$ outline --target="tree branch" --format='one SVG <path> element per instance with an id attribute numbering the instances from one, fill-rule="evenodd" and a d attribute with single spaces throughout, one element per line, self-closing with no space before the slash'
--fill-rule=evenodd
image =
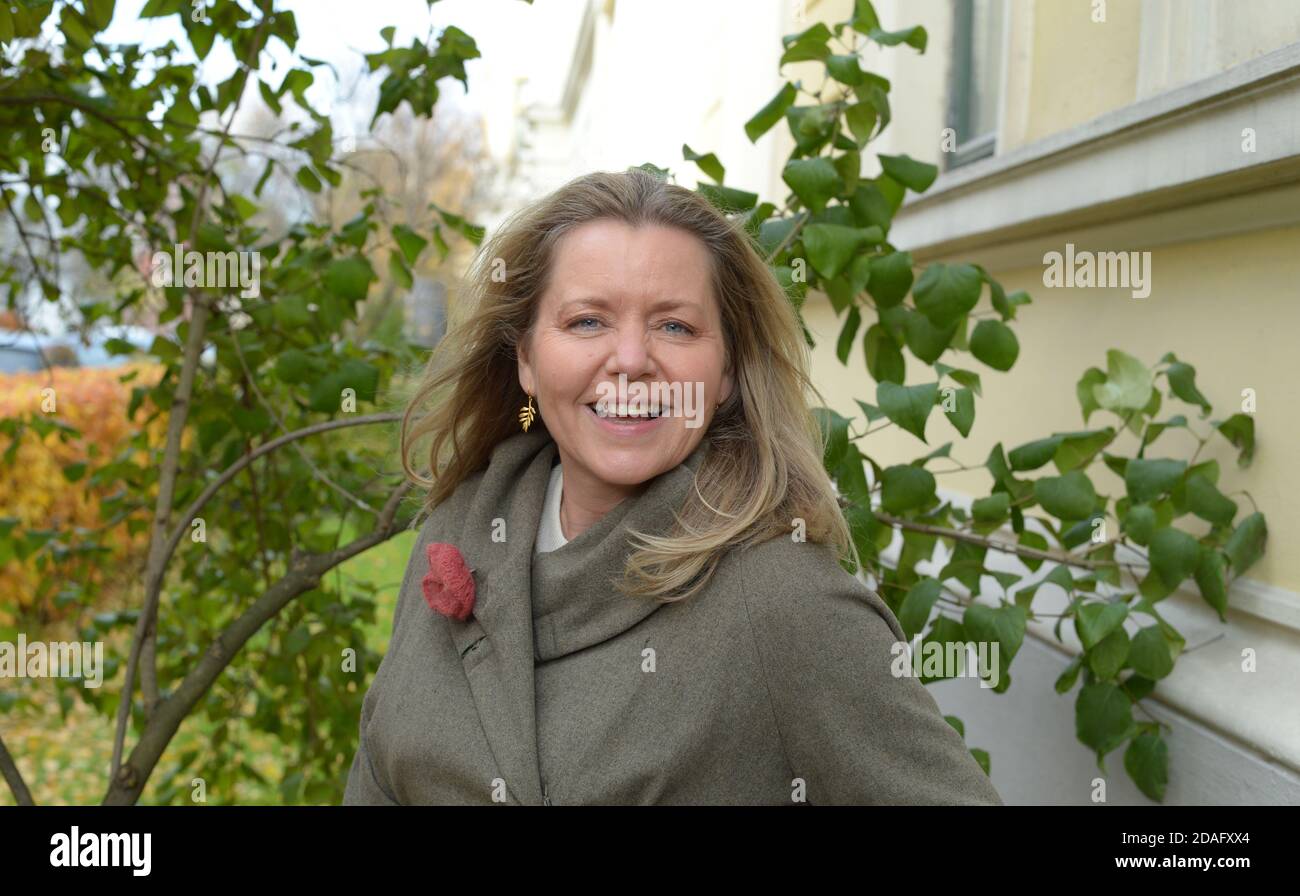
<path id="1" fill-rule="evenodd" d="M 12 757 L 5 746 L 2 738 L 0 738 L 0 770 L 14 795 L 18 806 L 34 806 L 35 804 L 28 788 Z"/>
<path id="2" fill-rule="evenodd" d="M 150 716 L 160 699 L 157 677 L 155 628 L 166 564 L 162 549 L 169 520 L 180 458 L 180 443 L 188 413 L 195 375 L 202 350 L 209 310 L 207 297 L 191 291 L 192 311 L 177 390 L 169 413 L 167 437 L 159 474 L 159 491 L 145 572 L 145 591 L 144 602 L 133 639 L 117 719 L 111 769 L 115 777 L 119 769 L 131 704 L 136 667 L 143 661 L 141 685 L 146 719 Z M 203 213 L 208 190 L 225 142 L 218 144 L 201 177 L 190 224 L 191 241 L 196 236 Z M 270 17 L 264 16 L 253 39 L 248 58 L 243 61 L 245 70 L 250 70 L 262 47 Z M 233 104 L 224 130 L 227 136 L 245 95 L 242 91 Z"/>
<path id="3" fill-rule="evenodd" d="M 878 510 L 872 510 L 873 516 L 881 522 L 898 528 L 955 540 L 979 547 L 986 547 L 1004 553 L 1093 570 L 1116 566 L 1115 561 L 1092 561 L 1066 552 L 1046 551 L 996 540 L 970 532 L 929 525 L 899 518 Z"/>
<path id="4" fill-rule="evenodd" d="M 296 553 L 286 574 L 215 638 L 175 691 L 158 705 L 127 760 L 112 777 L 103 805 L 132 805 L 137 801 L 150 774 L 183 721 L 247 641 L 297 596 L 318 586 L 322 576 L 332 568 L 398 534 L 405 526 L 396 516 L 402 500 L 414 485 L 408 480 L 396 488 L 383 507 L 374 530 L 343 547 L 322 554 Z"/>

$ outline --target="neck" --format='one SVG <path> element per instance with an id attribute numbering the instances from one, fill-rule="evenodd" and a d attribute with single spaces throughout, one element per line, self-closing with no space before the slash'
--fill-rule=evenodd
<path id="1" fill-rule="evenodd" d="M 611 510 L 624 500 L 640 491 L 643 486 L 612 486 L 606 483 L 583 481 L 587 478 L 566 466 L 564 470 L 564 481 L 561 495 L 560 518 L 561 531 L 566 540 L 572 541 L 598 522 Z"/>

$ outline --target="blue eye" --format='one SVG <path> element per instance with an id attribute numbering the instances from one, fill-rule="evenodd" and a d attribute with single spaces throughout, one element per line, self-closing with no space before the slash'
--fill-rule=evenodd
<path id="1" fill-rule="evenodd" d="M 681 333 L 685 335 L 693 334 L 694 331 L 688 326 L 679 321 L 670 321 L 665 324 L 665 326 L 676 326 L 682 328 Z"/>
<path id="2" fill-rule="evenodd" d="M 585 317 L 577 319 L 570 324 L 570 328 L 589 321 L 598 323 L 595 318 L 589 317 Z"/>

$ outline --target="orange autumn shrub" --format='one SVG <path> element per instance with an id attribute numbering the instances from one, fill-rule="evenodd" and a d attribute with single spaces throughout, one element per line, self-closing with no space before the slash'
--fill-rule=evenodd
<path id="1" fill-rule="evenodd" d="M 140 510 L 108 527 L 101 517 L 100 499 L 122 488 L 121 482 L 101 486 L 90 483 L 92 473 L 127 448 L 130 439 L 154 409 L 147 396 L 130 421 L 125 415 L 135 386 L 155 386 L 163 370 L 160 365 L 137 362 L 110 368 L 62 368 L 0 376 L 0 419 L 24 419 L 33 414 L 69 425 L 81 433 L 63 440 L 56 430 L 43 436 L 29 427 L 21 433 L 11 464 L 4 463 L 4 453 L 11 448 L 11 437 L 0 431 L 0 517 L 13 526 L 9 534 L 19 537 L 27 530 L 55 530 L 57 543 L 68 546 L 84 540 L 77 527 L 96 531 L 109 553 L 71 554 L 57 561 L 49 551 L 33 552 L 24 559 L 5 549 L 0 557 L 0 625 L 13 625 L 24 616 L 44 623 L 66 616 L 71 610 L 55 601 L 61 582 L 84 582 L 88 593 L 98 599 L 135 575 L 147 551 L 149 509 Z M 166 419 L 162 414 L 147 425 L 147 444 L 158 447 L 165 439 Z M 71 480 L 64 474 L 65 465 L 85 463 L 85 473 Z M 132 369 L 139 372 L 133 380 L 120 382 Z M 45 554 L 44 570 L 37 558 Z"/>

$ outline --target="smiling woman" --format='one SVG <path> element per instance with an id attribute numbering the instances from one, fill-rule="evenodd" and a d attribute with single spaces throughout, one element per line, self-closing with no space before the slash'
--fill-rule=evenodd
<path id="1" fill-rule="evenodd" d="M 853 551 L 809 405 L 806 349 L 793 308 L 744 230 L 692 192 L 634 169 L 579 178 L 510 219 L 480 250 L 458 321 L 433 356 L 404 419 L 402 455 L 406 473 L 428 489 L 424 521 L 398 598 L 392 640 L 363 703 L 360 742 L 344 795 L 347 803 L 1000 803 L 1000 798 L 921 683 L 892 673 L 892 646 L 906 638 L 886 604 L 840 565 Z M 445 574 L 437 558 L 462 557 L 463 611 L 444 616 Z M 430 478 L 410 467 L 412 447 L 427 435 Z M 629 401 L 629 384 L 638 384 L 650 402 Z"/>

